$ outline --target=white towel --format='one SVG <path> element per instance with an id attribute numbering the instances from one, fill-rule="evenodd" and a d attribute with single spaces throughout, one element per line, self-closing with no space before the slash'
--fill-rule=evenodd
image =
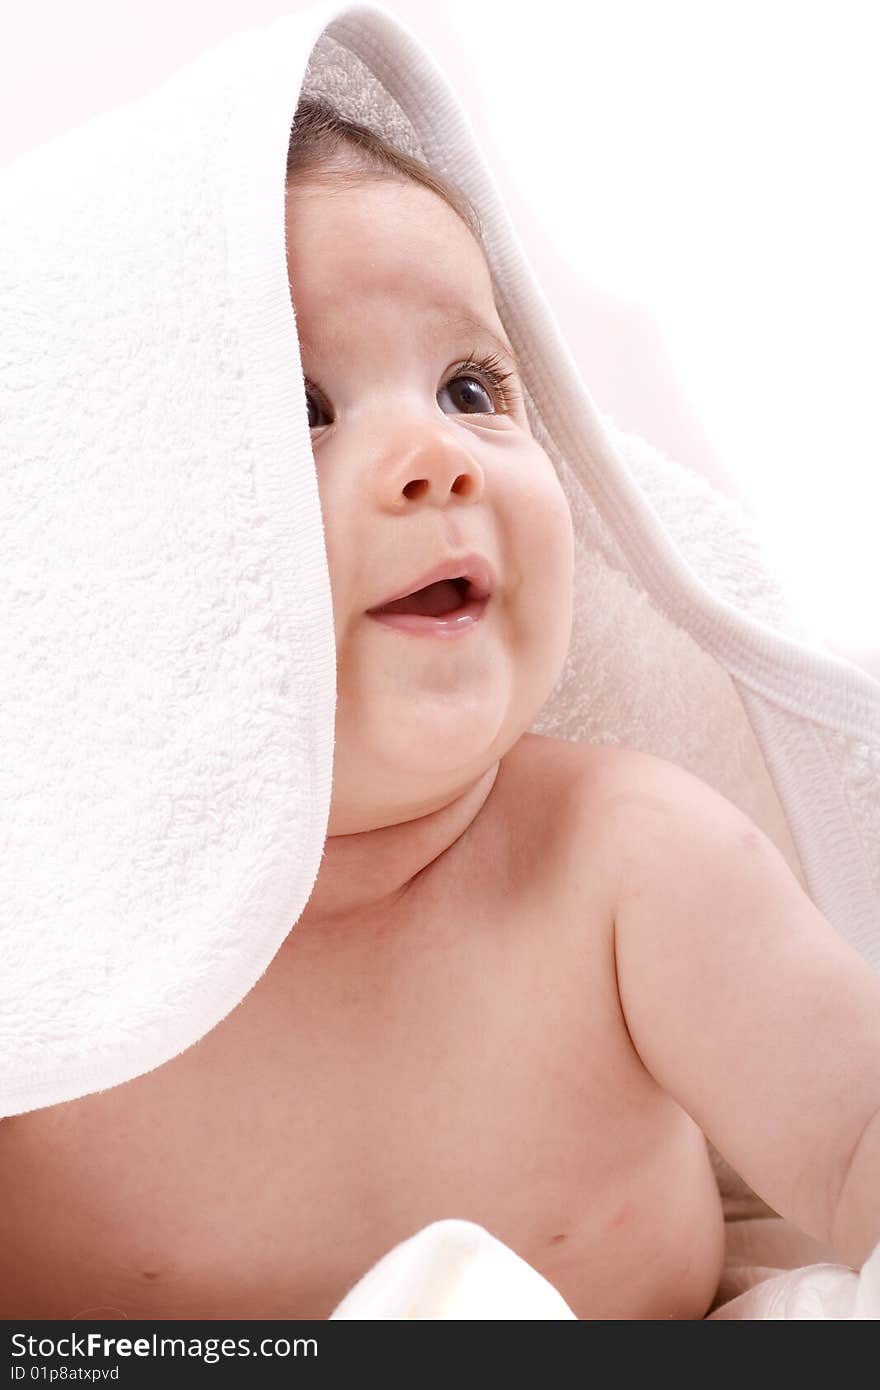
<path id="1" fill-rule="evenodd" d="M 19 159 L 0 174 L 0 399 L 2 598 L 2 874 L 0 896 L 0 1116 L 54 1104 L 130 1080 L 181 1053 L 223 1019 L 257 981 L 308 902 L 328 826 L 336 689 L 330 584 L 285 256 L 284 177 L 291 123 L 301 91 L 321 92 L 457 182 L 479 212 L 502 320 L 523 366 L 531 425 L 561 474 L 576 519 L 577 559 L 574 632 L 569 660 L 533 731 L 640 748 L 682 764 L 735 802 L 775 840 L 823 913 L 876 966 L 880 966 L 880 685 L 848 663 L 814 648 L 790 615 L 742 508 L 638 438 L 623 435 L 598 414 L 527 261 L 461 103 L 414 33 L 378 5 L 317 5 L 231 38 L 142 99 L 95 119 Z"/>
<path id="2" fill-rule="evenodd" d="M 526 1261 L 479 1224 L 459 1219 L 446 1219 L 433 1222 L 391 1249 L 364 1274 L 330 1314 L 330 1320 L 578 1320 L 557 1289 Z"/>

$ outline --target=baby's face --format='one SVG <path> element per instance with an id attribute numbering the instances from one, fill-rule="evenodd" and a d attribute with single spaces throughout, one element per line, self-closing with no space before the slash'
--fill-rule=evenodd
<path id="1" fill-rule="evenodd" d="M 330 834 L 352 834 L 424 815 L 444 804 L 503 756 L 529 726 L 556 682 L 568 649 L 572 617 L 573 540 L 570 510 L 551 461 L 530 432 L 514 366 L 491 338 L 507 344 L 482 250 L 447 203 L 421 185 L 393 181 L 330 189 L 300 185 L 287 193 L 287 257 L 308 401 L 334 607 L 338 696 Z M 443 560 L 475 554 L 484 557 L 492 571 L 492 591 L 479 621 L 424 622 L 419 633 L 384 624 L 369 611 L 414 588 Z M 499 386 L 489 369 L 462 366 L 494 355 L 511 378 Z"/>

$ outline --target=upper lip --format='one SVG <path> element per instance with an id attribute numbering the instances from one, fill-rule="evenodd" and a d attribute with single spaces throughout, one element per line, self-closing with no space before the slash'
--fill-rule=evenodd
<path id="1" fill-rule="evenodd" d="M 469 554 L 464 556 L 448 558 L 417 579 L 397 590 L 367 612 L 371 612 L 412 594 L 429 585 L 448 579 L 462 578 L 468 580 L 470 587 L 467 594 L 468 599 L 489 599 L 494 587 L 494 578 L 491 566 L 484 556 L 477 554 Z"/>

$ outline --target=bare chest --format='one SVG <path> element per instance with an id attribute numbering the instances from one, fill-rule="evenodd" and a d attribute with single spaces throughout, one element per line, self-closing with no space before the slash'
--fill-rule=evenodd
<path id="1" fill-rule="evenodd" d="M 89 1313 L 134 1318 L 325 1318 L 359 1277 L 390 1249 L 432 1221 L 453 1215 L 480 1223 L 552 1281 L 579 1316 L 652 1316 L 671 1286 L 682 1289 L 682 1316 L 701 1316 L 713 1294 L 720 1255 L 718 1197 L 700 1132 L 645 1076 L 623 1029 L 609 957 L 607 911 L 599 885 L 574 921 L 566 899 L 535 875 L 469 893 L 464 922 L 461 895 L 422 902 L 369 959 L 362 953 L 309 962 L 281 954 L 239 1007 L 197 1045 L 154 1072 L 112 1090 L 8 1121 L 0 1129 L 0 1290 L 5 1315 L 70 1318 Z"/>
<path id="2" fill-rule="evenodd" d="M 434 1220 L 456 1215 L 482 1224 L 549 1277 L 574 1306 L 593 1307 L 610 1269 L 632 1262 L 641 1243 L 664 1246 L 670 1259 L 686 1229 L 690 1254 L 713 1194 L 706 1184 L 695 1206 L 694 1175 L 702 1179 L 700 1135 L 645 1089 L 623 1049 L 600 980 L 577 982 L 550 953 L 537 959 L 501 940 L 475 960 L 435 960 L 407 1007 L 378 1006 L 340 1041 L 338 1019 L 315 994 L 304 1016 L 289 1020 L 268 976 L 248 1002 L 188 1053 L 129 1085 L 13 1122 L 0 1145 L 5 1251 L 19 1253 L 2 1278 L 13 1281 L 30 1315 L 70 1318 L 99 1306 L 129 1317 L 326 1317 L 352 1284 L 391 1247 Z"/>

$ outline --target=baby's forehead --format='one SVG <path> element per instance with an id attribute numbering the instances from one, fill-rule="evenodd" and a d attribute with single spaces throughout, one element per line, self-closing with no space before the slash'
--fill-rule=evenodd
<path id="1" fill-rule="evenodd" d="M 492 296 L 490 269 L 484 247 L 460 216 L 442 199 L 419 185 L 394 183 L 387 185 L 368 183 L 350 188 L 301 187 L 288 191 L 288 244 L 294 260 L 305 262 L 313 274 L 320 268 L 343 284 L 354 281 L 398 283 L 428 299 L 453 300 L 461 293 L 470 299 Z"/>

